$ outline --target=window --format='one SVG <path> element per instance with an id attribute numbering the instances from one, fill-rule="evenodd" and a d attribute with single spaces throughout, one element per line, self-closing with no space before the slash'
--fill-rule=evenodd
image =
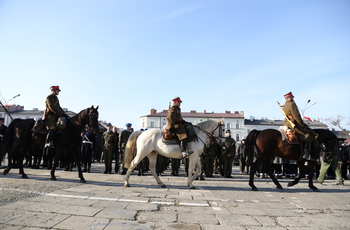
<path id="1" fill-rule="evenodd" d="M 232 124 L 228 123 L 226 125 L 227 130 L 231 129 L 231 125 Z"/>
<path id="2" fill-rule="evenodd" d="M 240 124 L 238 123 L 236 123 L 236 129 L 239 129 L 240 128 Z"/>
<path id="3" fill-rule="evenodd" d="M 236 134 L 236 141 L 239 141 L 239 134 Z"/>
<path id="4" fill-rule="evenodd" d="M 155 127 L 155 122 L 150 122 L 150 127 L 153 128 Z"/>

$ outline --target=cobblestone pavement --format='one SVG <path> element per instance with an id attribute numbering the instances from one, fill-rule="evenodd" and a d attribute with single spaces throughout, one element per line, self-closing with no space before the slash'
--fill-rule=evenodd
<path id="1" fill-rule="evenodd" d="M 285 187 L 291 179 L 279 179 L 285 190 L 277 190 L 269 178 L 256 178 L 256 184 L 260 191 L 253 192 L 248 185 L 248 175 L 239 173 L 238 167 L 234 167 L 233 179 L 216 177 L 194 182 L 197 189 L 189 189 L 186 185 L 183 168 L 179 177 L 171 176 L 167 171 L 161 178 L 168 188 L 159 188 L 154 179 L 149 173 L 144 176 L 138 176 L 134 172 L 130 179 L 131 188 L 123 188 L 123 176 L 116 174 L 103 175 L 103 164 L 95 163 L 92 167 L 92 172 L 83 174 L 88 183 L 84 184 L 79 182 L 76 170 L 72 172 L 56 170 L 58 181 L 51 181 L 48 169 L 24 169 L 30 179 L 21 179 L 17 169 L 13 169 L 7 176 L 0 174 L 0 229 L 107 229 L 201 229 L 205 230 L 236 229 L 350 229 L 350 200 L 349 185 L 337 186 L 335 180 L 326 180 L 324 184 L 318 186 L 321 192 L 317 193 L 309 189 L 305 179 L 293 188 Z"/>

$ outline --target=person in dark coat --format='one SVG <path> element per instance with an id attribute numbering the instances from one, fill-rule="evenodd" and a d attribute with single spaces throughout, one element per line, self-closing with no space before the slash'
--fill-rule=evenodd
<path id="1" fill-rule="evenodd" d="M 170 108 L 168 112 L 167 119 L 169 130 L 174 131 L 180 142 L 180 146 L 183 158 L 184 157 L 188 156 L 193 153 L 193 151 L 188 151 L 187 149 L 187 145 L 188 139 L 185 126 L 184 125 L 185 121 L 182 119 L 180 106 L 182 102 L 183 101 L 179 98 L 181 97 L 177 97 L 172 100 L 173 104 L 171 108 Z"/>
<path id="2" fill-rule="evenodd" d="M 55 131 L 56 133 L 57 126 L 57 122 L 59 117 L 67 117 L 69 116 L 64 113 L 64 111 L 61 107 L 57 96 L 58 96 L 61 90 L 60 90 L 59 86 L 52 86 L 50 87 L 51 91 L 51 94 L 47 96 L 45 103 L 46 104 L 46 108 L 45 110 L 43 119 L 45 122 L 46 129 L 48 130 L 45 147 L 54 148 L 53 138 Z"/>
<path id="3" fill-rule="evenodd" d="M 94 149 L 96 145 L 96 136 L 94 133 L 90 132 L 90 127 L 87 126 L 83 132 L 82 133 L 82 137 L 81 154 L 82 160 L 84 167 L 83 172 L 87 172 L 90 173 L 91 166 L 92 160 L 92 156 Z"/>
<path id="4" fill-rule="evenodd" d="M 311 159 L 310 150 L 311 152 L 311 142 L 312 142 L 316 141 L 318 134 L 312 131 L 304 122 L 300 115 L 299 110 L 294 100 L 294 95 L 290 92 L 284 95 L 286 102 L 284 106 L 283 105 L 283 110 L 286 116 L 283 126 L 287 126 L 291 130 L 295 131 L 300 141 L 305 143 L 304 147 L 305 151 L 303 158 L 307 160 L 317 160 L 315 159 Z"/>

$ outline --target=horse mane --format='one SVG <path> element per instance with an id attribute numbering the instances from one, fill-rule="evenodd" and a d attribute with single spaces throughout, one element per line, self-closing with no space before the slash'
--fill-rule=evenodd
<path id="1" fill-rule="evenodd" d="M 198 126 L 200 129 L 205 130 L 213 126 L 213 124 L 216 125 L 221 121 L 217 119 L 213 119 L 215 120 L 207 120 L 199 123 L 195 126 Z"/>

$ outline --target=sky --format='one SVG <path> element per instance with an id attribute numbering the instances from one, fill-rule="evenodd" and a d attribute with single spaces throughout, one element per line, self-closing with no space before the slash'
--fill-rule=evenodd
<path id="1" fill-rule="evenodd" d="M 134 129 L 140 129 L 140 116 L 149 115 L 152 108 L 160 111 L 167 109 L 172 99 L 178 96 L 184 101 L 181 106 L 183 113 L 191 110 L 221 113 L 227 111 L 244 111 L 245 117 L 285 119 L 276 102 L 284 103 L 284 93 L 293 92 L 296 102 L 305 115 L 313 119 L 335 118 L 338 114 L 344 117 L 343 126 L 350 129 L 349 83 L 350 63 L 350 1 L 345 0 L 189 0 L 36 0 L 0 0 L 0 99 L 5 103 L 21 105 L 28 111 L 34 108 L 45 109 L 45 97 L 50 93 L 50 86 L 59 85 L 62 91 L 59 96 L 61 107 L 77 112 L 92 106 L 99 106 L 99 120 L 110 122 L 119 128 L 124 128 L 125 123 L 132 122 Z M 21 96 L 12 99 L 17 93 Z"/>

